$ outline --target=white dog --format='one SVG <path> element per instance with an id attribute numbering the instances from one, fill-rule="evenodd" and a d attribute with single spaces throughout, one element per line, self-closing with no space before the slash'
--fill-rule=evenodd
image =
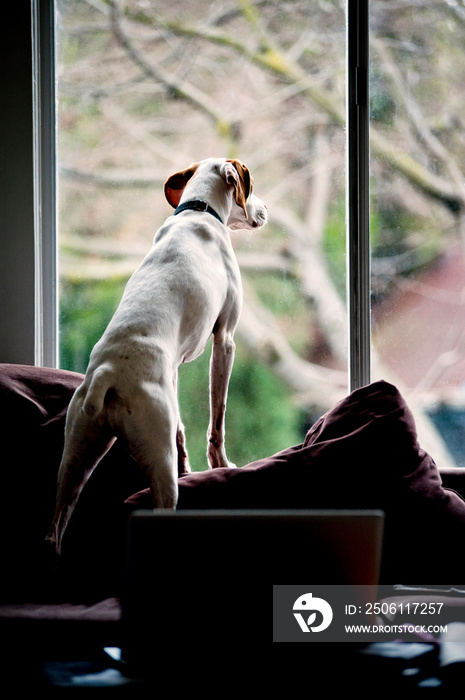
<path id="1" fill-rule="evenodd" d="M 180 363 L 193 360 L 203 352 L 209 338 L 213 333 L 213 345 L 210 369 L 210 418 L 207 453 L 211 468 L 233 466 L 226 458 L 224 421 L 228 386 L 235 350 L 233 338 L 242 305 L 242 288 L 239 270 L 227 228 L 255 228 L 264 225 L 267 219 L 266 207 L 252 192 L 253 180 L 246 166 L 236 160 L 210 158 L 173 175 L 165 182 L 165 197 L 176 210 L 155 235 L 152 248 L 128 283 L 119 306 L 102 337 L 92 351 L 85 379 L 72 398 L 67 415 L 64 450 L 58 476 L 55 514 L 47 538 L 60 554 L 63 534 L 82 489 L 95 467 L 117 438 L 124 440 L 150 482 L 154 508 L 176 508 L 178 494 L 177 475 L 190 471 L 177 399 L 177 374 Z"/>

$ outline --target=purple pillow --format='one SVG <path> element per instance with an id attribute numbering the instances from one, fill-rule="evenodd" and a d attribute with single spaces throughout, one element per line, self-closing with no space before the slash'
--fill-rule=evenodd
<path id="1" fill-rule="evenodd" d="M 37 599 L 41 596 L 41 586 L 50 597 L 50 561 L 44 554 L 44 540 L 53 515 L 57 473 L 62 454 L 66 413 L 71 397 L 84 378 L 82 374 L 57 369 L 0 363 L 0 441 L 2 498 L 0 512 L 0 526 L 5 534 L 2 545 L 2 575 L 0 579 L 0 600 L 13 598 L 17 600 L 32 595 Z M 81 595 L 99 596 L 97 588 L 105 591 L 105 596 L 111 595 L 119 572 L 121 543 L 124 539 L 126 514 L 123 502 L 131 494 L 147 485 L 147 481 L 121 444 L 116 443 L 102 461 L 84 489 L 65 538 L 63 558 L 63 578 L 72 583 Z"/>
<path id="2" fill-rule="evenodd" d="M 396 387 L 381 381 L 355 391 L 339 402 L 315 423 L 302 443 L 237 469 L 220 469 L 188 474 L 179 479 L 179 509 L 254 508 L 380 508 L 387 514 L 381 578 L 389 584 L 410 580 L 436 581 L 459 580 L 465 569 L 460 552 L 465 535 L 465 502 L 454 492 L 444 488 L 435 461 L 419 446 L 413 416 Z M 52 516 L 57 471 L 62 451 L 66 411 L 70 398 L 83 379 L 83 375 L 61 370 L 0 364 L 0 437 L 3 495 L 1 512 L 3 531 L 9 533 L 4 543 L 2 585 L 9 584 L 16 593 L 22 585 L 37 587 L 43 540 Z M 101 463 L 84 490 L 67 534 L 66 555 L 71 580 L 81 578 L 79 590 L 90 580 L 112 584 L 116 567 L 120 567 L 127 509 L 152 507 L 149 490 L 138 491 L 148 483 L 118 440 Z"/>
<path id="3" fill-rule="evenodd" d="M 426 581 L 459 579 L 465 571 L 457 544 L 465 539 L 465 502 L 454 492 L 444 488 L 437 468 L 433 460 L 418 444 L 414 418 L 397 389 L 387 382 L 379 381 L 355 391 L 339 402 L 315 423 L 308 433 L 303 443 L 238 469 L 220 469 L 191 473 L 180 478 L 178 509 L 265 508 L 317 509 L 336 508 L 379 508 L 385 512 L 386 518 L 382 570 L 382 580 L 389 584 L 398 583 L 412 576 Z M 145 490 L 126 501 L 130 508 L 151 508 L 150 491 Z"/>

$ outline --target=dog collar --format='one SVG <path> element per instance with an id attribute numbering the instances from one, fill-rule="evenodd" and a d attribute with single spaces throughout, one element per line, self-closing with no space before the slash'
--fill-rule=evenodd
<path id="1" fill-rule="evenodd" d="M 206 212 L 217 218 L 222 224 L 223 222 L 221 218 L 214 209 L 205 202 L 201 200 L 191 200 L 193 201 L 188 201 L 181 204 L 175 209 L 174 216 L 186 210 L 193 210 L 202 212 Z"/>

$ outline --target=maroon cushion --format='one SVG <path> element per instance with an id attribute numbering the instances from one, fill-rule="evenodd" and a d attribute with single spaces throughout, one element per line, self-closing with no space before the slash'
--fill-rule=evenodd
<path id="1" fill-rule="evenodd" d="M 44 556 L 44 540 L 53 515 L 57 474 L 63 448 L 66 411 L 73 393 L 83 380 L 83 374 L 54 369 L 6 364 L 0 364 L 0 422 L 1 492 L 0 525 L 3 533 L 1 554 L 0 601 L 11 598 L 20 599 L 30 591 L 38 592 L 41 584 L 48 590 L 50 562 Z M 83 492 L 65 538 L 62 571 L 63 589 L 71 582 L 83 596 L 99 597 L 102 592 L 105 597 L 112 595 L 121 542 L 124 537 L 125 515 L 124 501 L 131 493 L 146 486 L 147 482 L 134 462 L 121 445 L 116 443 L 102 461 Z"/>
<path id="2" fill-rule="evenodd" d="M 386 514 L 386 533 L 383 557 L 383 580 L 389 584 L 415 580 L 459 580 L 465 569 L 460 553 L 465 531 L 465 502 L 454 492 L 444 489 L 434 460 L 419 447 L 413 417 L 397 389 L 386 382 L 377 382 L 351 393 L 323 416 L 308 433 L 303 443 L 238 469 L 220 469 L 184 475 L 179 481 L 179 508 L 382 508 Z M 37 588 L 43 543 L 53 512 L 56 477 L 63 445 L 65 413 L 70 398 L 84 376 L 59 370 L 0 364 L 0 446 L 2 458 L 2 494 L 1 523 L 5 534 L 2 556 L 2 586 L 19 591 L 21 586 Z M 65 537 L 63 567 L 80 592 L 101 583 L 103 597 L 114 595 L 115 568 L 121 567 L 126 512 L 135 507 L 152 507 L 146 481 L 124 448 L 118 441 L 101 462 L 84 490 Z"/>
<path id="3" fill-rule="evenodd" d="M 226 508 L 385 507 L 408 496 L 439 502 L 458 517 L 465 519 L 465 503 L 456 493 L 443 488 L 439 472 L 433 459 L 418 446 L 414 418 L 396 387 L 381 381 L 355 391 L 339 402 L 314 424 L 302 444 L 288 448 L 272 456 L 261 459 L 239 469 L 220 469 L 191 473 L 180 478 L 178 508 Z M 134 507 L 151 505 L 149 490 L 134 495 L 127 502 Z"/>
<path id="4" fill-rule="evenodd" d="M 179 479 L 179 509 L 219 508 L 380 508 L 386 513 L 386 527 L 381 580 L 389 584 L 399 583 L 412 576 L 428 581 L 435 579 L 459 580 L 465 569 L 458 545 L 465 538 L 465 502 L 454 492 L 443 488 L 438 470 L 432 458 L 419 447 L 413 416 L 395 386 L 381 381 L 355 391 L 338 403 L 311 428 L 303 443 L 238 469 L 220 469 L 186 475 Z M 146 490 L 127 500 L 129 508 L 151 507 L 150 493 Z"/>

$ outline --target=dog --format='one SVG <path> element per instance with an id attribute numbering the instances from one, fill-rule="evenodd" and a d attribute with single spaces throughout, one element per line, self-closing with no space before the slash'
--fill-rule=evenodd
<path id="1" fill-rule="evenodd" d="M 253 179 L 246 165 L 235 159 L 208 158 L 170 176 L 164 184 L 165 198 L 175 210 L 156 233 L 151 249 L 127 284 L 120 303 L 105 332 L 92 351 L 84 381 L 72 397 L 67 413 L 63 454 L 58 473 L 55 513 L 46 539 L 60 556 L 64 533 L 82 489 L 99 462 L 117 439 L 123 440 L 134 458 L 149 479 L 154 508 L 175 509 L 178 496 L 178 476 L 190 471 L 184 432 L 177 401 L 177 378 L 179 364 L 193 360 L 202 354 L 209 339 L 213 335 L 210 369 L 210 421 L 207 434 L 207 455 L 209 468 L 234 467 L 227 459 L 225 448 L 225 415 L 228 387 L 235 352 L 234 335 L 242 305 L 241 275 L 227 228 L 261 228 L 267 221 L 267 207 L 253 192 Z"/>

